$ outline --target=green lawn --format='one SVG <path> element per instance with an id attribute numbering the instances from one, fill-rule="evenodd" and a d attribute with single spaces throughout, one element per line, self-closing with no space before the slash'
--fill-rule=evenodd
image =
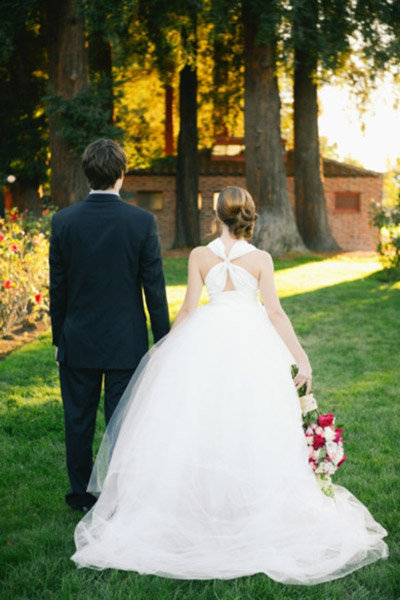
<path id="1" fill-rule="evenodd" d="M 261 575 L 230 581 L 191 582 L 171 580 L 116 571 L 77 570 L 69 558 L 73 551 L 73 530 L 80 516 L 64 505 L 64 494 L 68 486 L 64 459 L 63 418 L 59 395 L 56 367 L 48 333 L 9 356 L 0 366 L 0 515 L 1 547 L 0 598 L 10 600 L 277 600 L 400 600 L 400 429 L 399 425 L 400 325 L 400 285 L 387 284 L 377 278 L 379 264 L 373 259 L 347 259 L 341 256 L 325 260 L 308 256 L 291 261 L 276 261 L 276 277 L 282 302 L 311 358 L 314 371 L 314 391 L 323 410 L 333 409 L 343 426 L 348 460 L 335 476 L 335 481 L 349 488 L 387 529 L 390 558 L 366 567 L 344 579 L 312 587 L 286 586 L 276 583 Z M 187 261 L 183 259 L 165 259 L 171 315 L 175 315 L 184 293 Z M 100 417 L 96 437 L 100 439 L 104 421 Z"/>

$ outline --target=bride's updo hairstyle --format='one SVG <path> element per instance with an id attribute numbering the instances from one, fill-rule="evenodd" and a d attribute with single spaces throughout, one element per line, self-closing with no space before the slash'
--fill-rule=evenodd
<path id="1" fill-rule="evenodd" d="M 230 186 L 221 191 L 218 197 L 216 209 L 216 213 L 219 219 L 228 227 L 231 234 L 238 238 L 250 239 L 253 234 L 254 224 L 258 216 L 255 210 L 255 204 L 250 194 L 243 188 Z"/>

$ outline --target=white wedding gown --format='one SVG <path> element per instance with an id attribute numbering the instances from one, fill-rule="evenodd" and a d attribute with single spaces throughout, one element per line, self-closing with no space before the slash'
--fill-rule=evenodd
<path id="1" fill-rule="evenodd" d="M 342 486 L 335 486 L 335 499 L 329 498 L 322 493 L 310 467 L 297 394 L 291 377 L 290 366 L 294 361 L 259 302 L 257 280 L 234 261 L 256 248 L 242 240 L 236 242 L 227 259 L 222 241 L 218 238 L 208 246 L 222 260 L 210 270 L 205 281 L 210 298 L 209 304 L 198 308 L 146 355 L 126 391 L 104 437 L 89 486 L 89 491 L 101 493 L 94 507 L 77 525 L 75 535 L 77 550 L 72 558 L 78 566 L 102 569 L 110 567 L 169 577 L 191 579 L 232 578 L 263 572 L 276 581 L 294 584 L 315 584 L 343 576 L 388 554 L 383 538 L 387 533 L 356 498 Z M 224 291 L 228 273 L 236 291 Z"/>

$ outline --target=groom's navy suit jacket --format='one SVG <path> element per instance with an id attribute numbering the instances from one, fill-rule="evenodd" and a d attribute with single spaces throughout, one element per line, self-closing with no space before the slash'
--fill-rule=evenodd
<path id="1" fill-rule="evenodd" d="M 50 246 L 50 311 L 54 345 L 58 346 L 58 361 L 73 368 L 113 369 L 134 369 L 148 348 L 148 339 L 143 299 L 143 290 L 145 295 L 155 342 L 169 332 L 169 319 L 156 218 L 149 212 L 124 202 L 116 194 L 100 194 L 92 193 L 83 201 L 59 211 L 53 216 Z"/>

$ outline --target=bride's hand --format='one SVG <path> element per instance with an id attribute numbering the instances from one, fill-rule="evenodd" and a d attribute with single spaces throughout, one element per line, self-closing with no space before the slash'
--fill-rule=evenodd
<path id="1" fill-rule="evenodd" d="M 297 390 L 299 390 L 306 383 L 306 394 L 309 394 L 311 392 L 312 378 L 312 371 L 310 363 L 307 361 L 305 362 L 299 362 L 298 367 L 298 371 L 294 379 L 294 383 Z"/>

